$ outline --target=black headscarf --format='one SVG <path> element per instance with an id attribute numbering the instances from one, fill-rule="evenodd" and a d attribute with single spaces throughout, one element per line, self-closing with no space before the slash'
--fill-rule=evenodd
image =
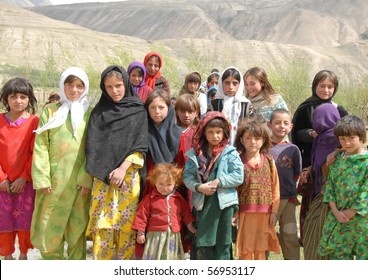
<path id="1" fill-rule="evenodd" d="M 176 156 L 178 152 L 179 148 L 181 132 L 181 127 L 177 126 L 175 116 L 175 111 L 171 104 L 168 109 L 168 114 L 167 116 L 158 127 L 156 127 L 153 120 L 149 117 L 149 129 L 148 127 L 149 135 L 149 152 L 155 164 L 167 162 L 174 162 Z"/>
<path id="2" fill-rule="evenodd" d="M 133 86 L 129 80 L 129 76 L 124 68 L 117 66 L 111 66 L 102 71 L 100 86 L 102 93 L 99 101 L 93 109 L 88 123 L 86 149 L 87 165 L 87 172 L 108 184 L 110 183 L 108 177 L 111 171 L 119 167 L 128 156 L 135 152 L 140 152 L 145 156 L 148 149 L 148 129 L 147 114 L 144 105 L 135 92 Z M 125 96 L 118 102 L 114 102 L 108 95 L 104 85 L 104 80 L 107 74 L 113 70 L 122 73 L 125 89 Z"/>

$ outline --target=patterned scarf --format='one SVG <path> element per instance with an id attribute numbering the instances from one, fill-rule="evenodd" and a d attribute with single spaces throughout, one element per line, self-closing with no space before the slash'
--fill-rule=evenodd
<path id="1" fill-rule="evenodd" d="M 161 73 L 160 70 L 163 64 L 162 57 L 161 55 L 155 52 L 151 52 L 147 54 L 144 59 L 144 66 L 147 67 L 148 60 L 153 56 L 155 56 L 159 57 L 160 65 L 159 64 L 159 69 L 156 73 L 156 74 L 152 76 L 147 73 L 145 79 L 145 83 L 154 90 L 155 86 L 156 79 L 161 77 Z"/>
<path id="2" fill-rule="evenodd" d="M 199 166 L 198 173 L 203 182 L 206 182 L 213 167 L 216 162 L 227 145 L 229 144 L 230 138 L 224 138 L 218 145 L 214 147 L 212 152 L 212 156 L 208 165 L 207 164 L 207 160 L 206 156 L 208 151 L 208 146 L 207 141 L 204 134 L 206 126 L 207 126 L 208 122 L 216 118 L 222 119 L 229 125 L 229 129 L 231 129 L 231 126 L 226 119 L 224 115 L 220 112 L 214 111 L 210 111 L 201 119 L 198 125 L 195 133 L 193 139 L 192 145 L 197 156 Z"/>

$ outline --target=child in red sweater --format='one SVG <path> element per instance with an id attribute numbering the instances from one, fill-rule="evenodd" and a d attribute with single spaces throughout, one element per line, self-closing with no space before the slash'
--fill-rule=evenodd
<path id="1" fill-rule="evenodd" d="M 136 216 L 133 223 L 132 229 L 137 230 L 137 243 L 141 244 L 145 244 L 143 256 L 143 259 L 148 260 L 155 259 L 176 260 L 184 259 L 184 252 L 181 240 L 180 233 L 182 221 L 192 233 L 196 233 L 193 224 L 194 218 L 190 211 L 188 204 L 175 188 L 180 185 L 182 178 L 182 170 L 170 163 L 163 163 L 155 166 L 147 178 L 155 187 L 150 194 L 145 196 L 138 207 Z"/>
<path id="2" fill-rule="evenodd" d="M 20 250 L 20 254 L 19 259 L 23 260 L 27 259 L 27 254 L 28 250 L 33 248 L 30 239 L 30 228 L 34 203 L 35 192 L 32 187 L 31 170 L 32 157 L 35 134 L 32 132 L 37 128 L 39 120 L 35 114 L 37 103 L 32 86 L 28 80 L 21 78 L 13 78 L 5 83 L 1 91 L 1 102 L 6 106 L 6 112 L 0 115 L 0 222 L 0 254 L 7 260 L 12 260 L 15 249 L 14 245 L 17 234 Z"/>

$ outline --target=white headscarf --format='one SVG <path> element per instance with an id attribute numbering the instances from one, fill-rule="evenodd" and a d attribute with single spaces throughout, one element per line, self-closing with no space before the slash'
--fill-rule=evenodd
<path id="1" fill-rule="evenodd" d="M 232 127 L 231 134 L 231 139 L 230 143 L 234 142 L 236 133 L 239 117 L 241 113 L 241 102 L 250 102 L 244 95 L 244 82 L 243 77 L 240 71 L 236 67 L 230 66 L 225 69 L 221 74 L 219 78 L 218 89 L 216 94 L 215 99 L 222 99 L 224 100 L 222 113 L 224 114 L 226 118 L 230 123 Z M 235 96 L 230 97 L 225 94 L 222 85 L 222 81 L 224 73 L 230 68 L 234 69 L 239 72 L 240 76 L 240 81 L 238 89 Z"/>
<path id="2" fill-rule="evenodd" d="M 60 99 L 61 106 L 56 112 L 48 121 L 45 125 L 41 127 L 34 131 L 38 134 L 42 133 L 44 131 L 61 126 L 66 120 L 70 111 L 71 115 L 71 119 L 73 130 L 73 135 L 77 140 L 77 134 L 78 128 L 80 124 L 83 120 L 84 115 L 87 110 L 89 106 L 89 102 L 87 99 L 87 95 L 89 88 L 89 81 L 87 75 L 84 70 L 78 67 L 71 67 L 64 71 L 61 75 L 59 85 L 61 98 Z M 85 90 L 77 101 L 70 101 L 67 97 L 65 93 L 64 83 L 68 76 L 73 75 L 77 77 L 82 80 L 85 86 Z"/>

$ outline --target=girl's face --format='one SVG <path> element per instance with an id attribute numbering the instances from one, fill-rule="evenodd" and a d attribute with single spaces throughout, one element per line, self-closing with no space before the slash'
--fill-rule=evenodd
<path id="1" fill-rule="evenodd" d="M 74 79 L 74 81 L 70 83 L 65 83 L 64 85 L 64 89 L 67 99 L 71 101 L 75 101 L 79 100 L 79 99 L 85 90 L 85 87 L 83 82 L 79 79 Z"/>
<path id="2" fill-rule="evenodd" d="M 245 88 L 247 93 L 249 97 L 254 97 L 258 95 L 262 90 L 263 86 L 263 84 L 261 84 L 259 80 L 258 80 L 253 76 L 249 75 L 245 78 L 244 82 Z"/>
<path id="3" fill-rule="evenodd" d="M 231 97 L 235 96 L 238 90 L 240 82 L 233 77 L 229 76 L 222 82 L 222 87 L 224 92 L 227 96 Z"/>
<path id="4" fill-rule="evenodd" d="M 151 57 L 147 62 L 146 68 L 147 74 L 151 75 L 149 76 L 154 76 L 159 70 L 160 69 L 160 65 L 159 61 L 157 57 Z"/>
<path id="5" fill-rule="evenodd" d="M 188 90 L 192 93 L 196 93 L 194 92 L 198 91 L 200 84 L 196 82 L 189 82 L 188 84 L 187 82 L 187 86 Z"/>
<path id="6" fill-rule="evenodd" d="M 153 101 L 149 104 L 148 108 L 149 114 L 151 118 L 154 122 L 157 127 L 167 116 L 168 112 L 168 107 L 163 98 L 159 97 L 157 97 L 153 99 Z"/>
<path id="7" fill-rule="evenodd" d="M 317 87 L 316 88 L 316 93 L 319 98 L 323 100 L 328 100 L 332 98 L 335 88 L 334 84 L 331 80 L 327 79 L 325 79 L 318 83 Z"/>
<path id="8" fill-rule="evenodd" d="M 359 154 L 363 149 L 363 143 L 358 136 L 354 135 L 356 136 L 339 136 L 338 138 L 340 143 L 342 147 L 347 153 L 349 155 Z"/>
<path id="9" fill-rule="evenodd" d="M 27 95 L 20 93 L 13 93 L 9 95 L 8 96 L 7 101 L 11 111 L 15 113 L 20 113 L 25 112 L 29 104 L 29 98 Z"/>
<path id="10" fill-rule="evenodd" d="M 213 77 L 209 83 L 207 83 L 207 87 L 210 88 L 213 86 L 217 86 L 218 84 L 218 78 L 217 77 Z"/>
<path id="11" fill-rule="evenodd" d="M 107 77 L 104 82 L 104 84 L 106 91 L 109 96 L 114 102 L 118 102 L 124 97 L 125 93 L 125 88 L 124 81 L 120 79 L 115 76 L 110 76 L 112 77 Z"/>
<path id="12" fill-rule="evenodd" d="M 248 131 L 246 131 L 240 139 L 240 141 L 243 145 L 246 151 L 246 153 L 253 153 L 251 154 L 259 153 L 260 150 L 264 142 L 263 138 L 261 137 L 257 137 L 252 134 Z"/>
<path id="13" fill-rule="evenodd" d="M 179 119 L 182 127 L 186 128 L 190 126 L 193 122 L 198 113 L 196 110 L 192 111 L 177 110 L 178 117 Z"/>
<path id="14" fill-rule="evenodd" d="M 130 81 L 133 85 L 134 86 L 139 86 L 140 84 L 143 80 L 143 76 L 141 75 L 140 74 L 136 69 L 133 69 L 130 74 Z"/>
<path id="15" fill-rule="evenodd" d="M 208 145 L 210 149 L 211 149 L 217 145 L 222 141 L 224 137 L 224 133 L 223 128 L 219 127 L 209 127 L 205 128 L 205 133 L 204 133 L 209 145 Z"/>
<path id="16" fill-rule="evenodd" d="M 162 174 L 157 177 L 157 178 L 154 185 L 155 185 L 158 192 L 162 195 L 166 196 L 172 193 L 175 186 L 175 182 L 171 179 L 166 176 L 168 175 Z"/>

